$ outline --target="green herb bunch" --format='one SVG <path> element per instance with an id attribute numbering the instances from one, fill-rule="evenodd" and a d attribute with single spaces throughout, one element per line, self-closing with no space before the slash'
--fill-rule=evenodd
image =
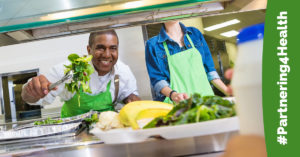
<path id="1" fill-rule="evenodd" d="M 72 93 L 76 92 L 76 93 L 78 96 L 78 103 L 80 107 L 80 88 L 82 88 L 83 92 L 91 93 L 91 90 L 89 86 L 90 75 L 94 72 L 94 70 L 93 66 L 88 63 L 91 61 L 92 57 L 91 55 L 87 56 L 80 57 L 79 55 L 75 54 L 71 54 L 68 56 L 68 60 L 72 63 L 69 65 L 64 65 L 66 69 L 64 70 L 65 74 L 71 71 L 73 72 L 73 76 L 71 82 L 65 84 L 65 88 Z"/>
<path id="2" fill-rule="evenodd" d="M 201 95 L 199 94 L 193 94 L 189 99 L 182 101 L 178 104 L 176 104 L 173 108 L 166 116 L 158 117 L 153 120 L 147 124 L 144 128 L 151 128 L 163 126 L 168 126 L 184 124 L 193 123 L 197 122 L 217 119 L 222 118 L 231 117 L 235 115 L 236 115 L 235 109 L 234 107 L 234 103 L 228 100 L 223 99 L 222 97 L 216 96 L 207 96 L 201 97 Z"/>

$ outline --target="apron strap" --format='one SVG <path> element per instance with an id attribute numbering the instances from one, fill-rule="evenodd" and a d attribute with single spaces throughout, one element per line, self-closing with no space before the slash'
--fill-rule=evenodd
<path id="1" fill-rule="evenodd" d="M 110 90 L 111 81 L 109 81 L 109 84 L 108 82 L 106 92 L 109 92 Z"/>
<path id="2" fill-rule="evenodd" d="M 114 105 L 117 100 L 118 95 L 119 91 L 119 75 L 115 75 L 114 79 L 115 91 L 115 97 L 113 101 L 113 103 Z"/>
<path id="3" fill-rule="evenodd" d="M 167 57 L 171 57 L 170 56 L 169 50 L 165 41 L 164 40 L 163 45 L 167 55 Z"/>
<path id="4" fill-rule="evenodd" d="M 169 50 L 165 41 L 164 40 L 163 45 L 167 55 L 167 57 L 171 57 L 170 56 Z M 188 34 L 187 32 L 186 35 L 186 36 L 189 42 L 192 46 L 192 48 L 196 48 L 195 47 L 191 39 Z"/>
<path id="5" fill-rule="evenodd" d="M 194 45 L 191 39 L 188 34 L 187 32 L 186 35 L 186 36 L 189 42 L 192 46 L 194 49 Z"/>

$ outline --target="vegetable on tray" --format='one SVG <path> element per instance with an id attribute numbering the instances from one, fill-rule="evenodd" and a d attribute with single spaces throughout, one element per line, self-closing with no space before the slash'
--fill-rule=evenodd
<path id="1" fill-rule="evenodd" d="M 64 70 L 65 74 L 69 72 L 69 71 L 73 71 L 73 77 L 70 83 L 66 83 L 65 86 L 66 89 L 72 93 L 76 92 L 76 93 L 78 96 L 78 103 L 80 107 L 80 88 L 82 88 L 83 92 L 86 92 L 91 93 L 91 90 L 89 86 L 90 75 L 94 72 L 94 68 L 88 63 L 91 61 L 92 57 L 91 55 L 87 56 L 80 57 L 79 55 L 75 54 L 71 54 L 68 56 L 68 60 L 72 63 L 69 65 L 64 65 L 66 69 Z"/>
<path id="2" fill-rule="evenodd" d="M 85 117 L 74 117 L 62 119 L 54 119 L 48 118 L 44 120 L 39 121 L 35 121 L 34 124 L 35 125 L 44 125 L 59 124 L 68 122 L 72 122 L 80 120 L 84 120 L 87 124 L 90 124 L 98 122 L 98 113 L 94 113 L 92 114 L 88 117 L 84 118 Z"/>
<path id="3" fill-rule="evenodd" d="M 184 124 L 193 123 L 197 122 L 217 119 L 222 118 L 231 117 L 235 115 L 236 113 L 234 107 L 234 103 L 228 100 L 223 99 L 222 97 L 216 96 L 207 96 L 201 97 L 200 94 L 193 94 L 189 99 L 182 101 L 178 104 L 173 107 L 173 108 L 167 115 L 158 117 L 154 119 L 145 126 L 144 125 L 144 129 L 149 128 L 151 128 L 163 126 L 170 126 Z"/>
<path id="4" fill-rule="evenodd" d="M 47 120 L 36 121 L 35 120 L 34 125 L 45 125 L 56 124 L 63 123 L 63 120 L 59 119 L 55 120 L 50 118 L 45 119 Z"/>
<path id="5" fill-rule="evenodd" d="M 98 114 L 97 113 L 93 113 L 91 117 L 89 118 L 85 118 L 84 120 L 89 124 L 95 123 L 99 121 L 98 116 Z"/>

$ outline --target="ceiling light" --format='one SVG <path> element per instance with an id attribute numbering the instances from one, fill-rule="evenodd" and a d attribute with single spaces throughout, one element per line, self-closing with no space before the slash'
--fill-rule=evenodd
<path id="1" fill-rule="evenodd" d="M 7 35 L 13 38 L 18 41 L 28 40 L 33 39 L 33 36 L 29 33 L 25 31 L 13 31 L 15 32 L 10 32 L 6 33 Z"/>
<path id="2" fill-rule="evenodd" d="M 221 35 L 229 38 L 230 37 L 231 37 L 235 36 L 239 34 L 239 32 L 234 30 L 233 30 L 219 34 Z"/>
<path id="3" fill-rule="evenodd" d="M 132 8 L 136 8 L 142 6 L 143 4 L 143 2 L 141 1 L 134 1 L 132 2 L 128 2 L 124 4 L 124 8 L 128 9 Z"/>
<path id="4" fill-rule="evenodd" d="M 221 28 L 231 25 L 239 23 L 240 21 L 236 19 L 234 19 L 229 21 L 228 21 L 218 24 L 205 28 L 204 29 L 204 30 L 209 31 L 215 30 Z"/>

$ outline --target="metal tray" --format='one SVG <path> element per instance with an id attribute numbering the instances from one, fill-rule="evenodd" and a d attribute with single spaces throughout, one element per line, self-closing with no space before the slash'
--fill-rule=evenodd
<path id="1" fill-rule="evenodd" d="M 0 142 L 7 141 L 24 139 L 40 137 L 46 136 L 59 135 L 69 133 L 74 133 L 81 129 L 83 127 L 80 122 L 76 122 L 78 123 L 71 123 L 62 125 L 58 125 L 40 126 L 34 127 L 17 130 L 13 130 L 5 131 L 0 132 Z"/>
<path id="2" fill-rule="evenodd" d="M 239 123 L 237 117 L 230 117 L 232 118 L 227 118 L 208 121 L 196 123 L 179 125 L 175 126 L 169 126 L 147 129 L 133 130 L 130 128 L 115 129 L 107 131 L 103 131 L 95 126 L 90 132 L 99 138 L 103 141 L 108 144 L 131 143 L 142 142 L 152 137 L 160 137 L 166 139 L 177 139 L 190 137 L 203 136 L 208 135 L 228 132 L 235 131 L 239 131 Z"/>
<path id="3" fill-rule="evenodd" d="M 53 120 L 57 120 L 60 119 L 64 122 L 61 123 L 55 124 L 36 125 L 34 125 L 34 122 L 22 125 L 20 125 L 16 127 L 13 128 L 14 132 L 15 131 L 23 129 L 35 127 L 40 126 L 48 126 L 63 125 L 71 123 L 81 122 L 82 121 L 86 118 L 90 118 L 92 114 L 97 113 L 99 112 L 95 111 L 89 111 L 91 112 L 87 112 L 87 113 L 75 116 L 66 118 L 53 118 Z"/>

